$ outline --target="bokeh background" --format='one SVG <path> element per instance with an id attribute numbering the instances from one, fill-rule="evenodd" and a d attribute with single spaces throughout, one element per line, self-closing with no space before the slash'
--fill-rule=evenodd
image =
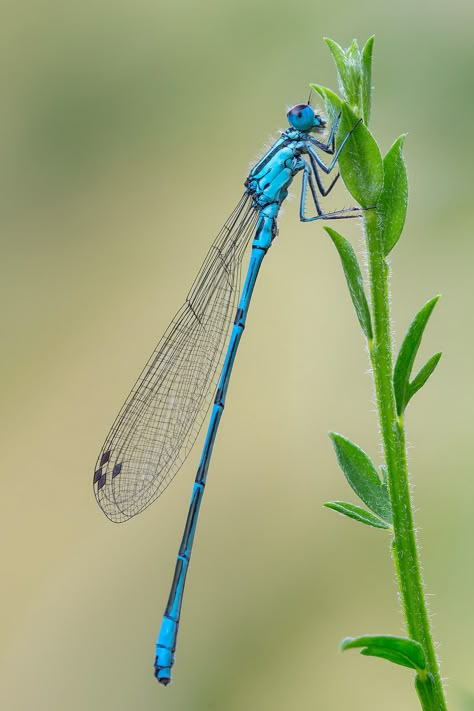
<path id="1" fill-rule="evenodd" d="M 392 257 L 394 332 L 398 344 L 416 310 L 435 293 L 443 294 L 427 331 L 419 359 L 444 350 L 438 372 L 409 408 L 407 420 L 418 532 L 434 627 L 452 708 L 474 708 L 472 661 L 474 570 L 472 563 L 473 310 L 472 147 L 473 5 L 466 0 L 339 3 L 256 0 L 159 0 L 2 3 L 0 147 L 1 154 L 2 328 L 1 369 L 2 574 L 0 704 L 10 711 L 146 711 L 372 709 L 416 711 L 411 671 L 337 649 L 344 635 L 403 631 L 386 534 L 346 520 L 321 507 L 327 499 L 355 499 L 337 468 L 327 432 L 335 429 L 356 441 L 381 463 L 367 355 L 334 248 L 319 224 L 300 225 L 295 200 L 287 206 L 258 283 L 213 460 L 189 577 L 173 686 L 159 688 L 152 675 L 155 638 L 167 596 L 199 453 L 197 446 L 171 488 L 144 514 L 121 527 L 109 523 L 96 506 L 90 483 L 97 453 L 122 401 L 185 294 L 213 238 L 239 198 L 249 166 L 285 120 L 286 107 L 306 99 L 310 81 L 336 87 L 335 71 L 323 35 L 344 44 L 376 34 L 372 128 L 384 151 L 405 131 L 411 206 L 405 232 Z M 349 223 L 338 226 L 360 248 L 360 227 Z M 341 187 L 334 199 L 340 207 L 352 202 Z"/>

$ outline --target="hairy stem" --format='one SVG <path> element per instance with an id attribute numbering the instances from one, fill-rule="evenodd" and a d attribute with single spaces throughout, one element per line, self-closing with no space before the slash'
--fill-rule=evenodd
<path id="1" fill-rule="evenodd" d="M 371 361 L 373 370 L 379 419 L 388 476 L 388 483 L 392 509 L 394 534 L 392 548 L 400 591 L 400 595 L 409 636 L 423 646 L 427 661 L 426 679 L 416 678 L 416 687 L 423 711 L 446 711 L 447 708 L 431 633 L 421 574 L 415 534 L 409 485 L 404 426 L 403 418 L 397 416 L 392 376 L 393 369 L 389 283 L 389 268 L 385 259 L 376 209 L 365 212 L 365 226 L 368 257 L 374 338 L 369 344 Z"/>

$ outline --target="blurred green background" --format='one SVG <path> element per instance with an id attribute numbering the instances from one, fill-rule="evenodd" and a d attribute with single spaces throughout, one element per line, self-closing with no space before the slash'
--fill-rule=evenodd
<path id="1" fill-rule="evenodd" d="M 165 604 L 199 454 L 196 447 L 171 489 L 147 512 L 123 526 L 111 525 L 96 506 L 90 482 L 97 453 L 124 397 L 184 297 L 212 239 L 240 197 L 249 166 L 285 121 L 286 107 L 306 99 L 310 81 L 336 87 L 335 70 L 322 36 L 331 36 L 344 46 L 376 33 L 372 128 L 384 151 L 404 131 L 411 197 L 406 230 L 392 257 L 394 330 L 398 344 L 414 312 L 436 292 L 444 294 L 428 328 L 420 356 L 445 351 L 436 375 L 409 408 L 407 420 L 418 532 L 435 633 L 452 708 L 459 708 L 474 690 L 472 652 L 474 575 L 472 563 L 473 309 L 472 150 L 473 5 L 466 0 L 339 3 L 202 0 L 43 2 L 2 3 L 0 136 L 2 219 L 2 503 L 1 706 L 10 710 L 126 711 L 130 709 L 184 711 L 418 709 L 410 670 L 337 650 L 343 635 L 403 631 L 386 535 L 337 516 L 320 505 L 329 499 L 354 499 L 336 465 L 327 433 L 332 428 L 355 440 L 381 462 L 367 356 L 334 248 L 319 224 L 299 224 L 296 200 L 288 205 L 258 283 L 213 460 L 188 583 L 173 686 L 160 689 L 152 675 L 155 638 Z M 360 247 L 360 226 L 350 223 L 338 226 Z M 352 203 L 341 187 L 334 199 L 339 208 Z"/>

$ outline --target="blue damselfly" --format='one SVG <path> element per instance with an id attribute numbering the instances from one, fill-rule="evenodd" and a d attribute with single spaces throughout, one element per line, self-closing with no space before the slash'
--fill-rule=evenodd
<path id="1" fill-rule="evenodd" d="M 277 234 L 277 217 L 294 177 L 303 172 L 299 219 L 305 222 L 323 219 L 337 219 L 360 216 L 358 206 L 325 214 L 319 200 L 331 191 L 339 175 L 325 189 L 321 175 L 331 173 L 346 142 L 357 124 L 345 136 L 336 151 L 336 134 L 340 116 L 334 122 L 326 143 L 313 136 L 325 130 L 327 121 L 308 104 L 298 104 L 288 111 L 289 126 L 251 171 L 245 183 L 245 193 L 215 239 L 183 305 L 174 318 L 142 372 L 116 419 L 100 453 L 93 477 L 94 490 L 98 503 L 108 518 L 115 522 L 122 522 L 141 512 L 163 492 L 187 457 L 195 441 L 213 398 L 213 406 L 196 477 L 171 589 L 156 647 L 155 676 L 164 686 L 170 682 L 185 582 L 210 460 L 225 401 L 233 364 L 244 327 L 252 294 L 262 261 Z M 251 239 L 251 256 L 242 289 L 240 277 L 242 258 Z M 317 214 L 306 216 L 306 194 L 311 196 Z M 327 166 L 317 151 L 331 155 L 332 159 Z"/>

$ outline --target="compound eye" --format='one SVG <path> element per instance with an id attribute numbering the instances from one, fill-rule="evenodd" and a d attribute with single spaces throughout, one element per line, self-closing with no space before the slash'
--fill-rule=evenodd
<path id="1" fill-rule="evenodd" d="M 298 130 L 305 131 L 310 130 L 315 124 L 315 113 L 311 106 L 307 104 L 299 104 L 294 106 L 288 111 L 287 116 L 290 125 Z"/>

